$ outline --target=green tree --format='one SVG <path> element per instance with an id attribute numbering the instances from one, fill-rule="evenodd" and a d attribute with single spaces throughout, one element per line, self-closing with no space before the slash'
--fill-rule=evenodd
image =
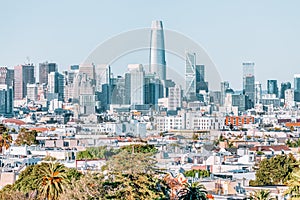
<path id="1" fill-rule="evenodd" d="M 261 161 L 259 165 L 259 169 L 256 172 L 256 180 L 250 183 L 254 186 L 272 185 L 279 184 L 283 184 L 288 181 L 291 177 L 292 172 L 295 167 L 296 161 L 292 154 L 287 155 L 285 154 L 283 155 L 277 155 L 269 159 L 265 159 Z"/>
<path id="2" fill-rule="evenodd" d="M 121 151 L 120 153 L 112 157 L 108 162 L 108 169 L 110 173 L 110 179 L 106 182 L 105 186 L 112 188 L 108 198 L 117 199 L 157 199 L 164 196 L 163 192 L 160 188 L 160 181 L 154 176 L 156 171 L 155 166 L 155 162 L 153 158 L 151 158 L 151 153 L 136 153 L 125 151 Z"/>
<path id="3" fill-rule="evenodd" d="M 12 141 L 12 136 L 8 133 L 9 131 L 7 127 L 2 124 L 0 124 L 0 153 L 2 153 L 3 149 L 3 147 L 7 150 L 10 146 L 13 140 Z"/>
<path id="4" fill-rule="evenodd" d="M 207 193 L 206 189 L 203 185 L 196 182 L 191 184 L 190 183 L 186 183 L 182 189 L 178 191 L 178 193 L 177 195 L 179 200 L 206 200 L 207 198 Z"/>
<path id="5" fill-rule="evenodd" d="M 270 191 L 268 190 L 259 190 L 255 191 L 252 197 L 252 199 L 257 200 L 268 200 L 272 199 L 270 197 Z"/>
<path id="6" fill-rule="evenodd" d="M 68 183 L 67 172 L 67 168 L 63 165 L 59 163 L 55 162 L 56 163 L 51 162 L 47 163 L 46 163 L 39 168 L 38 169 L 39 176 L 40 178 L 36 180 L 36 181 L 38 188 L 39 194 L 40 194 L 42 198 L 46 198 L 48 200 L 56 200 L 58 199 L 60 194 L 63 193 Z"/>
<path id="7" fill-rule="evenodd" d="M 106 146 L 101 146 L 99 147 L 87 147 L 85 151 L 81 151 L 77 153 L 76 158 L 76 159 L 80 160 L 93 159 L 107 159 L 112 156 L 116 154 L 118 151 L 112 149 L 108 149 L 108 147 Z"/>
<path id="8" fill-rule="evenodd" d="M 198 140 L 199 136 L 198 134 L 194 133 L 193 132 L 192 139 L 193 140 L 195 141 Z"/>
<path id="9" fill-rule="evenodd" d="M 41 165 L 33 165 L 26 167 L 26 169 L 19 174 L 18 178 L 14 184 L 13 187 L 13 189 L 24 193 L 24 194 L 28 195 L 31 193 L 32 193 L 37 190 L 37 186 L 35 182 L 38 178 L 39 176 L 38 171 L 37 173 L 38 167 Z"/>
<path id="10" fill-rule="evenodd" d="M 285 192 L 286 195 L 290 195 L 288 196 L 292 199 L 300 199 L 300 170 L 298 169 L 296 170 L 292 173 L 291 180 L 288 181 L 288 188 Z"/>
<path id="11" fill-rule="evenodd" d="M 197 172 L 198 173 L 198 177 L 208 177 L 210 176 L 210 172 L 206 170 L 198 170 L 192 169 L 194 170 L 189 170 L 184 172 L 184 175 L 187 177 L 196 177 Z"/>
<path id="12" fill-rule="evenodd" d="M 110 191 L 109 188 L 105 187 L 104 185 L 105 181 L 102 175 L 96 174 L 87 173 L 79 178 L 78 180 L 74 179 L 71 182 L 66 188 L 66 189 L 62 195 L 61 194 L 60 200 L 68 200 L 72 199 L 72 200 L 93 199 L 105 199 L 105 196 L 109 195 Z"/>
<path id="13" fill-rule="evenodd" d="M 0 199 L 11 200 L 22 200 L 26 199 L 30 200 L 34 198 L 29 197 L 25 197 L 27 196 L 23 193 L 19 191 L 15 191 L 13 190 L 13 186 L 11 185 L 6 185 L 5 188 L 4 186 L 0 192 Z"/>
<path id="14" fill-rule="evenodd" d="M 51 162 L 42 162 L 41 164 L 33 165 L 26 167 L 26 169 L 20 173 L 18 178 L 12 187 L 13 191 L 17 191 L 22 193 L 28 197 L 36 197 L 47 198 L 47 200 L 51 200 L 58 199 L 58 196 L 63 192 L 65 187 L 70 183 L 70 180 L 78 180 L 82 175 L 77 170 L 73 169 L 68 169 L 63 165 L 56 162 L 55 163 Z"/>
<path id="15" fill-rule="evenodd" d="M 154 145 L 142 144 L 130 144 L 132 145 L 128 145 L 121 147 L 121 152 L 123 149 L 123 151 L 138 153 L 147 153 L 154 154 L 158 152 L 156 151 L 158 151 Z"/>
<path id="16" fill-rule="evenodd" d="M 34 130 L 30 131 L 25 129 L 26 130 L 22 129 L 21 129 L 15 142 L 18 146 L 25 145 L 29 145 L 29 146 L 34 144 L 38 144 L 38 141 L 36 140 L 37 132 Z"/>

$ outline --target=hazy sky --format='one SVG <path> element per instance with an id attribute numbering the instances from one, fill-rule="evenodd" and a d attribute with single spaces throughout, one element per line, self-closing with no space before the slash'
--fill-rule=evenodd
<path id="1" fill-rule="evenodd" d="M 233 89 L 240 89 L 242 85 L 242 71 L 241 62 L 246 61 L 252 61 L 256 63 L 255 69 L 256 79 L 265 85 L 267 79 L 276 79 L 280 81 L 293 81 L 293 74 L 300 73 L 300 11 L 300 1 L 264 1 L 258 0 L 246 1 L 238 0 L 234 1 L 224 0 L 190 1 L 158 0 L 143 1 L 139 0 L 129 1 L 122 0 L 92 1 L 58 0 L 46 1 L 30 0 L 22 1 L 12 0 L 8 1 L 0 0 L 0 65 L 5 65 L 10 67 L 27 62 L 27 57 L 36 64 L 47 60 L 57 62 L 60 69 L 65 69 L 72 64 L 79 64 L 99 44 L 112 36 L 131 29 L 149 27 L 152 20 L 158 19 L 162 20 L 166 29 L 174 30 L 190 37 L 202 46 L 208 53 L 217 66 L 223 80 L 229 80 Z"/>

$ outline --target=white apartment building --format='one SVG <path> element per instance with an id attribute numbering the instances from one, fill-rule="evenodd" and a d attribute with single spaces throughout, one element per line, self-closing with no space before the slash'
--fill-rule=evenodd
<path id="1" fill-rule="evenodd" d="M 200 113 L 196 112 L 188 112 L 190 113 L 186 113 L 186 126 L 185 124 L 186 129 L 193 130 L 218 130 L 223 128 L 225 124 L 225 118 L 223 117 L 206 116 L 202 116 Z"/>
<path id="2" fill-rule="evenodd" d="M 225 124 L 225 118 L 221 117 L 202 116 L 200 113 L 196 112 L 189 112 L 184 114 L 176 116 L 160 116 L 156 117 L 156 130 L 159 131 L 178 130 L 188 129 L 189 130 L 218 130 L 223 128 Z"/>
<path id="3" fill-rule="evenodd" d="M 156 130 L 161 131 L 167 131 L 173 129 L 179 130 L 184 129 L 184 121 L 185 121 L 183 116 L 159 116 L 155 118 L 156 122 Z"/>

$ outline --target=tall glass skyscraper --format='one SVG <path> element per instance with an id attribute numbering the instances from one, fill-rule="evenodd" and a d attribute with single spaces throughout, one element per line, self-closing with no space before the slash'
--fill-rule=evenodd
<path id="1" fill-rule="evenodd" d="M 188 100 L 196 96 L 196 55 L 197 54 L 193 53 L 186 52 L 185 72 L 185 96 L 186 96 Z"/>
<path id="2" fill-rule="evenodd" d="M 52 72 L 57 72 L 58 68 L 57 70 L 57 65 L 56 63 L 52 63 L 44 62 L 45 63 L 40 63 L 39 66 L 39 84 L 47 84 L 48 82 L 48 74 L 50 74 Z"/>
<path id="3" fill-rule="evenodd" d="M 255 84 L 254 67 L 255 63 L 253 62 L 244 62 L 243 64 L 242 62 L 243 68 L 243 94 L 247 95 L 249 97 L 250 105 L 248 106 L 252 107 L 254 106 L 255 98 Z"/>
<path id="4" fill-rule="evenodd" d="M 282 82 L 281 84 L 280 93 L 280 97 L 281 99 L 285 99 L 285 91 L 289 89 L 291 89 L 291 83 L 289 82 Z"/>
<path id="5" fill-rule="evenodd" d="M 131 101 L 131 105 L 143 105 L 144 103 L 144 79 L 145 73 L 142 65 L 140 64 L 130 64 L 129 63 L 128 68 L 130 75 L 130 91 Z"/>
<path id="6" fill-rule="evenodd" d="M 294 99 L 296 102 L 300 102 L 300 74 L 295 74 L 294 77 Z"/>
<path id="7" fill-rule="evenodd" d="M 151 31 L 150 48 L 150 71 L 152 74 L 156 74 L 159 78 L 161 80 L 165 81 L 166 79 L 166 67 L 165 54 L 164 37 L 164 33 L 163 28 L 162 21 L 152 21 Z"/>
<path id="8" fill-rule="evenodd" d="M 262 98 L 262 87 L 261 83 L 257 81 L 256 83 L 255 81 L 255 102 L 253 103 L 258 104 L 259 104 Z"/>
<path id="9" fill-rule="evenodd" d="M 14 81 L 15 79 L 14 86 L 14 99 L 17 100 L 21 100 L 26 97 L 27 93 L 27 84 L 31 84 L 35 83 L 34 68 L 34 66 L 29 64 L 27 65 L 19 65 L 14 67 Z"/>
<path id="10" fill-rule="evenodd" d="M 278 96 L 278 89 L 277 80 L 268 80 L 267 83 L 267 90 L 268 94 L 275 94 L 277 98 Z"/>

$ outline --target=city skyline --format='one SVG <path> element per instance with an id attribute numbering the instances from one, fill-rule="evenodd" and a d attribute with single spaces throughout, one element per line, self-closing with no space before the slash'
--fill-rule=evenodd
<path id="1" fill-rule="evenodd" d="M 239 2 L 229 2 L 216 4 L 204 2 L 193 2 L 195 6 L 188 7 L 194 11 L 200 10 L 203 12 L 196 12 L 188 17 L 180 15 L 176 21 L 173 14 L 189 6 L 177 2 L 172 5 L 172 10 L 167 10 L 169 2 L 161 2 L 161 7 L 151 13 L 143 12 L 143 17 L 137 19 L 136 15 L 141 13 L 146 7 L 153 8 L 152 4 L 148 3 L 142 4 L 133 1 L 125 6 L 122 2 L 118 2 L 124 6 L 130 11 L 136 10 L 137 13 L 127 12 L 118 8 L 113 9 L 119 13 L 107 20 L 102 18 L 107 11 L 95 12 L 102 5 L 111 8 L 113 3 L 99 3 L 92 1 L 88 4 L 75 3 L 71 5 L 62 3 L 58 6 L 54 4 L 44 3 L 35 4 L 35 12 L 27 12 L 33 2 L 29 1 L 25 3 L 19 2 L 16 6 L 11 3 L 3 3 L 1 14 L 3 35 L 0 40 L 4 47 L 0 52 L 1 66 L 7 65 L 10 69 L 17 65 L 27 63 L 27 56 L 35 65 L 45 61 L 56 62 L 61 70 L 66 70 L 71 64 L 80 64 L 87 55 L 98 45 L 112 36 L 128 30 L 144 27 L 149 27 L 149 23 L 153 20 L 162 20 L 166 29 L 175 30 L 190 37 L 204 48 L 215 63 L 223 81 L 228 80 L 236 90 L 242 89 L 242 68 L 241 63 L 249 60 L 255 62 L 255 74 L 256 80 L 261 82 L 265 89 L 268 79 L 277 79 L 279 83 L 293 80 L 293 74 L 299 73 L 297 66 L 300 62 L 297 55 L 300 45 L 296 39 L 299 32 L 296 9 L 298 2 L 289 5 L 281 4 L 277 1 L 243 3 Z M 115 64 L 126 68 L 129 63 L 139 63 L 144 64 L 149 62 L 148 55 L 145 51 L 145 54 L 137 59 L 134 55 L 126 59 L 122 59 Z M 169 55 L 165 55 L 170 66 L 174 65 Z M 22 18 L 13 15 L 17 11 Z M 184 68 L 184 61 L 178 67 Z M 53 10 L 53 15 L 46 13 Z M 277 15 L 280 10 L 281 15 Z M 234 72 L 234 78 L 231 73 Z"/>

